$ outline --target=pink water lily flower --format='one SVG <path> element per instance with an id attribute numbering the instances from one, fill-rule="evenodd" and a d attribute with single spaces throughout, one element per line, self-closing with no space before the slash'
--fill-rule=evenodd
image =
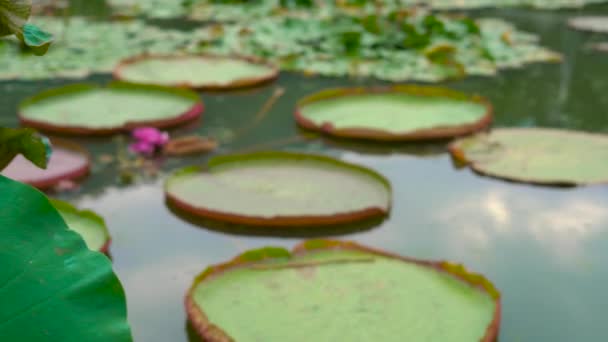
<path id="1" fill-rule="evenodd" d="M 163 146 L 169 141 L 169 135 L 167 132 L 163 132 L 153 127 L 140 127 L 132 131 L 132 137 L 136 141 L 129 146 L 129 150 L 134 153 L 146 155 L 151 155 Z"/>

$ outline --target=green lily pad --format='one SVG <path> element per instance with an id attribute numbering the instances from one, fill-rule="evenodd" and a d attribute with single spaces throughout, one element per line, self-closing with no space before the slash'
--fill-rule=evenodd
<path id="1" fill-rule="evenodd" d="M 391 195 L 390 184 L 383 176 L 369 169 L 323 156 L 283 152 L 260 152 L 256 153 L 222 156 L 211 159 L 206 169 L 191 167 L 175 172 L 166 182 L 165 189 L 168 203 L 192 214 L 225 222 L 261 226 L 299 226 L 332 225 L 382 216 L 388 213 L 391 203 Z"/>
<path id="2" fill-rule="evenodd" d="M 25 125 L 44 130 L 64 133 L 88 135 L 93 134 L 106 134 L 129 130 L 141 126 L 151 126 L 160 128 L 178 125 L 198 118 L 203 110 L 202 102 L 197 94 L 192 91 L 154 86 L 137 85 L 119 82 L 115 82 L 106 87 L 84 84 L 76 84 L 45 91 L 21 103 L 19 115 L 21 122 Z"/>
<path id="3" fill-rule="evenodd" d="M 49 159 L 45 169 L 41 169 L 21 155 L 16 156 L 6 168 L 0 172 L 1 174 L 11 179 L 25 183 L 41 189 L 44 189 L 52 187 L 63 181 L 68 181 L 77 180 L 87 175 L 90 169 L 90 160 L 88 152 L 79 146 L 62 140 L 53 139 L 53 151 Z"/>
<path id="4" fill-rule="evenodd" d="M 104 219 L 91 210 L 80 210 L 69 203 L 61 200 L 53 199 L 51 203 L 63 218 L 69 228 L 70 229 L 76 231 L 83 239 L 90 250 L 107 253 L 111 241 L 108 229 L 107 228 Z"/>
<path id="5" fill-rule="evenodd" d="M 132 340 L 128 323 L 124 291 L 112 268 L 110 260 L 103 254 L 89 250 L 80 236 L 68 228 L 59 214 L 44 195 L 30 186 L 0 176 L 0 251 L 0 285 L 0 335 L 3 341 L 53 341 L 74 342 L 78 341 L 97 342 L 108 341 L 127 342 Z"/>
<path id="6" fill-rule="evenodd" d="M 275 79 L 278 75 L 278 68 L 269 65 L 252 59 L 231 57 L 221 57 L 208 55 L 164 56 L 149 56 L 145 55 L 126 60 L 117 67 L 114 72 L 115 79 L 142 84 L 153 84 L 167 86 L 185 87 L 199 89 L 213 89 L 217 90 L 253 86 Z"/>
<path id="7" fill-rule="evenodd" d="M 602 33 L 608 33 L 608 16 L 582 16 L 573 18 L 568 21 L 568 25 L 576 30 L 587 31 Z"/>
<path id="8" fill-rule="evenodd" d="M 324 132 L 330 135 L 341 137 L 391 141 L 408 140 L 422 140 L 452 137 L 471 133 L 486 128 L 492 121 L 492 107 L 485 99 L 442 88 L 419 86 L 396 86 L 388 88 L 343 88 L 326 90 L 312 95 L 300 101 L 296 110 L 296 120 L 301 127 Z"/>
<path id="9" fill-rule="evenodd" d="M 201 337 L 208 342 L 231 341 L 418 341 L 490 342 L 496 340 L 500 322 L 500 295 L 490 282 L 480 275 L 468 272 L 463 266 L 444 262 L 423 261 L 394 255 L 348 242 L 314 240 L 301 243 L 292 253 L 280 248 L 268 248 L 246 252 L 228 263 L 212 266 L 198 276 L 187 294 L 186 307 L 189 319 Z"/>
<path id="10" fill-rule="evenodd" d="M 608 182 L 608 136 L 567 130 L 532 128 L 523 129 L 497 129 L 488 134 L 482 134 L 456 141 L 449 147 L 455 160 L 470 164 L 472 169 L 482 174 L 515 181 L 552 185 L 582 185 Z"/>

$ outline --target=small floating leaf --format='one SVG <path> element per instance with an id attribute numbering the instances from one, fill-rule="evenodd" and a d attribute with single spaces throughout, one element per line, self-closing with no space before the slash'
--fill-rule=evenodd
<path id="1" fill-rule="evenodd" d="M 497 129 L 488 134 L 483 134 L 458 140 L 449 147 L 453 154 L 459 159 L 464 159 L 476 171 L 482 174 L 515 181 L 543 184 L 576 185 L 599 183 L 608 183 L 608 136 L 567 130 L 531 128 L 520 129 Z"/>
<path id="2" fill-rule="evenodd" d="M 44 31 L 34 25 L 30 24 L 25 24 L 22 29 L 22 32 L 18 36 L 36 55 L 40 56 L 46 54 L 50 46 L 53 41 L 53 35 Z"/>
<path id="3" fill-rule="evenodd" d="M 197 215 L 227 222 L 251 225 L 282 226 L 307 226 L 345 223 L 385 215 L 390 209 L 391 193 L 390 186 L 387 180 L 372 170 L 326 157 L 304 154 L 281 152 L 260 152 L 258 153 L 230 155 L 213 158 L 209 163 L 208 170 L 189 168 L 175 172 L 167 181 L 165 191 L 169 203 Z"/>
<path id="4" fill-rule="evenodd" d="M 495 341 L 500 322 L 500 296 L 491 283 L 481 275 L 472 273 L 461 266 L 448 263 L 417 260 L 370 249 L 352 242 L 330 241 L 305 242 L 296 247 L 291 255 L 285 251 L 274 257 L 266 249 L 249 251 L 255 258 L 239 256 L 227 263 L 210 267 L 196 279 L 186 297 L 186 309 L 191 323 L 202 338 L 209 342 L 232 341 L 445 341 Z M 244 320 L 254 324 L 241 324 Z"/>

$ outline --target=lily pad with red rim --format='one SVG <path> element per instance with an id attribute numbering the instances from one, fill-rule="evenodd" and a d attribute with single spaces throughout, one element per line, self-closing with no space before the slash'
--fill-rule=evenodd
<path id="1" fill-rule="evenodd" d="M 97 251 L 104 253 L 108 253 L 111 240 L 107 227 L 103 218 L 91 210 L 80 210 L 69 203 L 61 200 L 53 199 L 51 203 L 63 218 L 69 228 L 79 234 L 83 239 L 90 250 Z"/>
<path id="2" fill-rule="evenodd" d="M 52 141 L 53 150 L 47 165 L 46 169 L 42 169 L 32 163 L 21 155 L 17 155 L 4 170 L 0 173 L 7 177 L 33 186 L 42 189 L 53 187 L 62 181 L 71 181 L 80 179 L 84 177 L 89 173 L 90 167 L 90 157 L 87 151 L 78 145 L 64 140 L 54 139 Z"/>
<path id="3" fill-rule="evenodd" d="M 281 248 L 266 248 L 247 252 L 226 263 L 209 267 L 197 277 L 187 294 L 185 304 L 189 319 L 198 334 L 207 342 L 232 341 L 246 342 L 251 341 L 472 341 L 494 342 L 498 334 L 501 310 L 500 295 L 491 282 L 481 275 L 469 272 L 461 265 L 444 262 L 418 260 L 373 249 L 350 242 L 319 240 L 311 240 L 298 245 L 291 253 Z"/>
<path id="4" fill-rule="evenodd" d="M 568 130 L 540 128 L 518 128 L 508 129 L 495 129 L 487 134 L 481 134 L 457 140 L 450 145 L 450 150 L 456 161 L 462 162 L 470 165 L 473 170 L 481 174 L 513 181 L 551 185 L 581 185 L 603 183 L 608 183 L 608 136 Z"/>
<path id="5" fill-rule="evenodd" d="M 61 133 L 87 135 L 108 134 L 131 130 L 136 127 L 147 126 L 161 128 L 175 126 L 199 118 L 203 110 L 203 105 L 198 95 L 188 90 L 148 85 L 139 85 L 120 82 L 114 82 L 105 87 L 87 84 L 78 84 L 70 85 L 45 91 L 26 100 L 20 105 L 19 116 L 22 124 L 43 130 Z"/>
<path id="6" fill-rule="evenodd" d="M 223 57 L 211 55 L 144 55 L 125 60 L 114 69 L 114 77 L 117 79 L 140 84 L 154 84 L 166 86 L 182 87 L 198 89 L 219 90 L 248 87 L 255 86 L 273 80 L 278 77 L 279 71 L 277 67 L 252 58 L 240 57 Z"/>
<path id="7" fill-rule="evenodd" d="M 285 152 L 259 152 L 247 154 L 239 154 L 216 157 L 210 160 L 206 168 L 198 167 L 191 167 L 180 170 L 169 177 L 165 185 L 165 191 L 168 203 L 191 214 L 224 222 L 254 226 L 300 226 L 333 225 L 384 216 L 389 212 L 391 204 L 391 191 L 389 182 L 383 176 L 372 170 L 324 156 Z"/>
<path id="8" fill-rule="evenodd" d="M 384 141 L 400 141 L 442 139 L 469 134 L 484 129 L 490 125 L 492 118 L 492 105 L 482 97 L 474 96 L 448 89 L 435 87 L 411 85 L 402 85 L 383 88 L 341 88 L 325 90 L 304 98 L 298 103 L 295 114 L 297 123 L 303 128 L 323 132 L 331 136 Z"/>

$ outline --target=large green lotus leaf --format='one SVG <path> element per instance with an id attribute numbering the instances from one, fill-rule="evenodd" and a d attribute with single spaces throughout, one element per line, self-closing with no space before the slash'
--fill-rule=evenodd
<path id="1" fill-rule="evenodd" d="M 144 84 L 153 84 L 167 86 L 185 86 L 200 89 L 221 89 L 245 86 L 251 86 L 275 78 L 278 74 L 278 69 L 269 65 L 241 58 L 226 58 L 210 56 L 155 56 L 135 58 L 124 62 L 115 70 L 114 74 L 118 79 L 129 82 Z"/>
<path id="2" fill-rule="evenodd" d="M 296 110 L 296 121 L 305 128 L 323 131 L 331 135 L 379 140 L 420 140 L 438 138 L 447 138 L 473 132 L 488 126 L 491 121 L 492 106 L 483 99 L 447 89 L 421 86 L 400 86 L 389 88 L 348 88 L 325 90 L 303 99 Z"/>
<path id="3" fill-rule="evenodd" d="M 51 154 L 45 169 L 41 169 L 20 155 L 13 159 L 9 165 L 1 172 L 4 176 L 36 187 L 42 189 L 50 188 L 65 180 L 69 181 L 78 179 L 86 175 L 89 171 L 90 162 L 88 152 L 77 145 L 72 144 L 68 142 L 55 139 L 53 141 L 53 153 Z"/>
<path id="4" fill-rule="evenodd" d="M 552 129 L 526 128 L 524 129 L 497 129 L 488 134 L 482 134 L 457 141 L 450 146 L 453 155 L 457 160 L 470 164 L 472 168 L 480 173 L 510 180 L 543 184 L 570 185 L 601 183 L 608 183 L 608 136 L 574 131 Z"/>
<path id="5" fill-rule="evenodd" d="M 578 30 L 595 32 L 604 33 L 608 33 L 608 16 L 584 16 L 580 17 L 571 18 L 568 23 L 570 27 Z"/>
<path id="6" fill-rule="evenodd" d="M 166 193 L 169 203 L 195 214 L 228 222 L 255 225 L 278 226 L 307 226 L 343 223 L 386 214 L 390 210 L 391 196 L 390 185 L 386 179 L 372 170 L 326 157 L 305 154 L 282 152 L 262 152 L 258 153 L 231 155 L 213 158 L 205 171 L 195 167 L 186 168 L 173 174 L 166 182 Z"/>
<path id="7" fill-rule="evenodd" d="M 196 93 L 184 90 L 153 86 L 136 85 L 116 82 L 111 84 L 107 87 L 100 87 L 84 84 L 75 84 L 45 91 L 23 102 L 20 108 L 20 118 L 25 125 L 47 130 L 80 134 L 109 133 L 128 129 L 138 126 L 152 126 L 161 127 L 170 126 L 194 119 L 199 116 L 202 109 L 199 97 Z"/>
<path id="8" fill-rule="evenodd" d="M 44 195 L 30 186 L 0 176 L 0 265 L 0 335 L 3 341 L 42 341 L 82 342 L 131 341 L 130 329 L 126 319 L 126 306 L 123 288 L 112 270 L 110 261 L 105 255 L 89 250 L 80 236 L 68 228 L 60 215 Z"/>
<path id="9" fill-rule="evenodd" d="M 189 318 L 201 336 L 208 342 L 231 341 L 247 342 L 252 341 L 450 341 L 456 342 L 494 341 L 498 332 L 500 309 L 499 294 L 488 280 L 479 275 L 470 273 L 461 266 L 447 263 L 419 261 L 368 249 L 353 243 L 333 241 L 308 241 L 295 248 L 293 255 L 282 249 L 272 248 L 250 251 L 225 264 L 210 267 L 197 278 L 188 293 L 186 303 Z"/>
<path id="10" fill-rule="evenodd" d="M 88 248 L 94 251 L 98 251 L 106 253 L 108 250 L 110 238 L 109 232 L 106 226 L 104 219 L 91 210 L 80 210 L 69 203 L 61 200 L 54 199 L 50 202 L 58 211 L 66 223 L 69 229 L 76 231 L 84 240 Z"/>
<path id="11" fill-rule="evenodd" d="M 38 134 L 35 130 L 27 128 L 23 129 L 16 129 L 0 127 L 0 171 L 6 167 L 17 155 L 21 155 L 38 167 L 42 168 L 46 168 L 48 159 L 51 153 L 51 149 L 50 145 L 46 139 Z"/>

